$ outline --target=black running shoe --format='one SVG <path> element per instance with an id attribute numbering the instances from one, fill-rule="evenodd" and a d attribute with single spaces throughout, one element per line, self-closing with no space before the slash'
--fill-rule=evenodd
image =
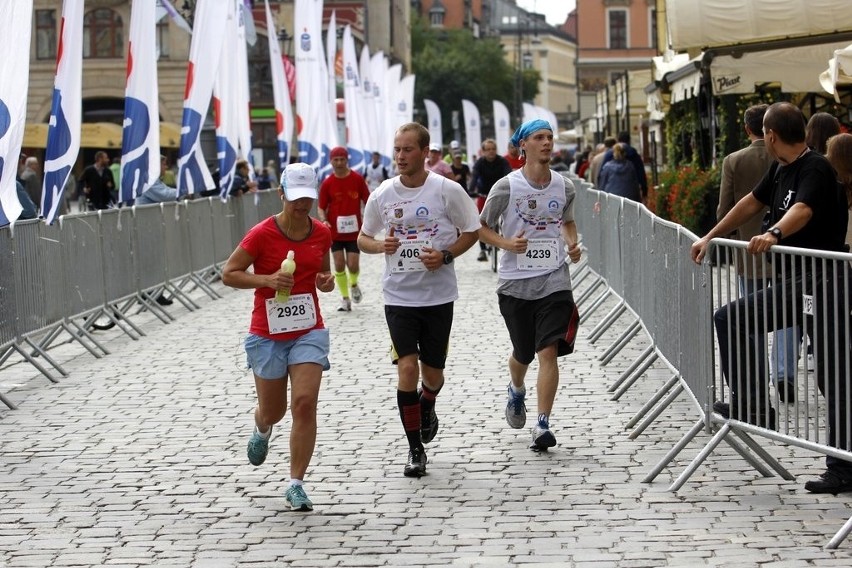
<path id="1" fill-rule="evenodd" d="M 408 456 L 408 461 L 404 469 L 404 475 L 407 477 L 422 477 L 426 472 L 427 457 L 425 451 L 421 446 L 410 450 Z"/>
<path id="2" fill-rule="evenodd" d="M 421 412 L 421 421 L 420 436 L 422 444 L 428 444 L 434 439 L 437 433 L 439 424 L 438 418 L 434 409 L 434 402 L 431 410 L 427 412 Z M 421 399 L 421 409 L 423 404 L 422 399 L 422 389 L 418 389 L 418 394 Z"/>

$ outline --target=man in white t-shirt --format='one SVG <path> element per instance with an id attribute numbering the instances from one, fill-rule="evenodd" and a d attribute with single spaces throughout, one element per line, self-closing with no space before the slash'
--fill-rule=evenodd
<path id="1" fill-rule="evenodd" d="M 523 428 L 526 420 L 524 379 L 529 365 L 537 356 L 539 365 L 536 387 L 537 391 L 538 420 L 533 428 L 531 449 L 541 451 L 557 445 L 550 427 L 550 419 L 559 383 L 558 357 L 572 353 L 579 317 L 573 298 L 571 281 L 566 257 L 576 264 L 581 256 L 573 211 L 575 189 L 573 183 L 549 168 L 554 139 L 552 128 L 546 121 L 536 119 L 522 124 L 512 137 L 512 143 L 520 148 L 526 159 L 524 165 L 493 184 L 481 213 L 480 240 L 505 251 L 500 256 L 497 290 L 500 310 L 508 329 L 513 349 L 508 361 L 510 380 L 505 416 L 511 428 Z M 493 231 L 500 221 L 502 235 Z"/>
<path id="2" fill-rule="evenodd" d="M 427 460 L 423 445 L 433 439 L 439 427 L 435 409 L 435 399 L 444 384 L 444 370 L 453 316 L 453 304 L 459 295 L 453 259 L 468 250 L 477 240 L 477 231 L 480 225 L 475 206 L 459 184 L 424 169 L 426 156 L 429 151 L 429 132 L 422 125 L 407 122 L 397 130 L 394 140 L 394 155 L 400 175 L 384 182 L 369 196 L 357 245 L 363 253 L 385 255 L 386 262 L 383 277 L 383 290 L 386 318 L 392 342 L 392 354 L 398 370 L 397 403 L 409 446 L 408 459 L 403 473 L 407 477 L 419 477 L 425 474 Z M 382 241 L 374 237 L 382 231 L 386 234 Z M 422 375 L 422 388 L 417 388 Z"/>

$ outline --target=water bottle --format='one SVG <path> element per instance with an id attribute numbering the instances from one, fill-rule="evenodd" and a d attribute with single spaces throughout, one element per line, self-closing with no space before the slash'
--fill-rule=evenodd
<path id="1" fill-rule="evenodd" d="M 281 265 L 281 270 L 288 274 L 293 274 L 296 269 L 296 264 L 294 260 L 294 251 L 290 250 Z M 276 291 L 276 301 L 279 303 L 288 303 L 290 296 L 290 288 L 285 290 L 280 290 Z"/>

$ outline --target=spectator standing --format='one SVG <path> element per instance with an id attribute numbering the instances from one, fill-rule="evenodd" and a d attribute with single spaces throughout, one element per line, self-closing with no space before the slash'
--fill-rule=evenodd
<path id="1" fill-rule="evenodd" d="M 151 204 L 155 203 L 176 201 L 178 197 L 177 190 L 164 183 L 162 175 L 164 170 L 163 168 L 167 163 L 166 157 L 161 155 L 161 175 L 155 182 L 148 186 L 144 192 L 135 199 L 134 204 L 139 205 Z"/>
<path id="2" fill-rule="evenodd" d="M 603 144 L 603 149 L 595 156 L 592 159 L 588 170 L 590 175 L 590 181 L 595 188 L 599 189 L 599 175 L 602 168 L 603 162 L 607 152 L 611 150 L 618 141 L 613 137 L 605 137 Z"/>
<path id="3" fill-rule="evenodd" d="M 469 184 L 470 178 L 472 174 L 469 166 L 463 162 L 463 154 L 459 151 L 454 154 L 453 157 L 451 167 L 453 174 L 453 178 L 472 198 L 476 195 L 470 191 Z"/>
<path id="4" fill-rule="evenodd" d="M 389 173 L 387 168 L 381 164 L 381 156 L 379 152 L 372 152 L 371 163 L 366 166 L 364 174 L 364 177 L 368 185 L 370 192 L 374 191 L 381 183 L 390 178 Z"/>
<path id="5" fill-rule="evenodd" d="M 272 178 L 270 178 L 269 171 L 267 168 L 262 168 L 260 174 L 256 177 L 257 185 L 257 190 L 264 190 L 272 188 Z"/>
<path id="6" fill-rule="evenodd" d="M 335 288 L 329 258 L 331 235 L 327 227 L 308 215 L 318 194 L 315 170 L 306 164 L 296 163 L 287 167 L 283 173 L 279 193 L 284 205 L 281 212 L 257 224 L 247 233 L 225 264 L 222 280 L 226 285 L 240 289 L 254 289 L 254 304 L 249 332 L 245 342 L 248 365 L 253 371 L 258 403 L 254 413 L 254 429 L 247 446 L 248 459 L 252 465 L 260 466 L 267 457 L 273 426 L 282 420 L 287 410 L 287 389 L 289 381 L 292 424 L 290 435 L 290 481 L 284 497 L 293 510 L 308 511 L 314 508 L 302 484 L 315 447 L 317 429 L 317 405 L 322 372 L 329 369 L 329 334 L 323 323 L 316 291 L 329 292 Z M 280 268 L 289 251 L 295 252 L 296 271 L 291 274 Z M 286 302 L 280 302 L 275 291 L 289 292 Z"/>
<path id="7" fill-rule="evenodd" d="M 497 292 L 500 310 L 509 333 L 513 349 L 508 359 L 510 380 L 505 416 L 511 428 L 522 429 L 526 423 L 525 376 L 529 365 L 537 356 L 539 364 L 537 383 L 537 421 L 531 432 L 533 451 L 545 450 L 556 445 L 556 439 L 549 425 L 559 381 L 558 357 L 572 353 L 579 317 L 573 298 L 571 281 L 566 255 L 576 264 L 581 255 L 573 212 L 575 185 L 549 167 L 553 144 L 553 133 L 549 122 L 538 119 L 521 124 L 511 139 L 526 155 L 525 165 L 497 182 L 490 192 L 480 216 L 482 240 L 504 251 L 499 260 Z M 501 234 L 493 231 L 501 223 Z"/>
<path id="8" fill-rule="evenodd" d="M 228 195 L 235 197 L 239 197 L 246 193 L 257 191 L 258 185 L 256 181 L 249 179 L 250 173 L 248 161 L 244 159 L 240 159 L 236 163 L 233 185 Z"/>
<path id="9" fill-rule="evenodd" d="M 120 195 L 121 179 L 121 156 L 117 156 L 112 159 L 109 168 L 113 176 L 115 183 L 115 187 L 112 192 L 112 200 L 118 204 L 118 196 Z"/>
<path id="10" fill-rule="evenodd" d="M 447 164 L 452 165 L 454 157 L 457 153 L 461 157 L 462 161 L 466 163 L 468 162 L 466 154 L 464 153 L 458 140 L 452 140 L 449 145 L 449 152 L 442 158 Z"/>
<path id="11" fill-rule="evenodd" d="M 481 157 L 474 163 L 469 190 L 477 194 L 477 209 L 481 212 L 487 197 L 491 189 L 496 182 L 514 170 L 507 159 L 497 154 L 497 146 L 495 140 L 488 138 L 481 143 Z M 487 251 L 488 247 L 485 242 L 479 241 L 480 251 L 477 261 L 488 261 Z"/>
<path id="12" fill-rule="evenodd" d="M 407 123 L 398 128 L 394 137 L 394 155 L 400 175 L 386 181 L 371 194 L 365 208 L 363 227 L 358 238 L 358 246 L 364 253 L 385 255 L 383 286 L 385 313 L 392 344 L 392 355 L 398 371 L 397 405 L 409 447 L 408 458 L 403 473 L 410 478 L 425 475 L 427 459 L 423 444 L 431 443 L 438 430 L 438 419 L 435 410 L 435 400 L 444 385 L 444 371 L 453 317 L 453 305 L 459 294 L 453 261 L 476 242 L 479 225 L 475 206 L 457 183 L 426 170 L 424 166 L 429 146 L 429 131 L 418 123 Z M 385 234 L 383 241 L 375 238 L 383 230 Z M 418 393 L 418 384 L 422 376 L 422 385 Z"/>
<path id="13" fill-rule="evenodd" d="M 722 220 L 740 199 L 751 193 L 774 161 L 766 149 L 763 137 L 763 117 L 769 105 L 761 104 L 747 108 L 743 116 L 744 130 L 750 142 L 749 146 L 729 154 L 723 161 L 719 203 L 717 209 L 717 222 Z M 764 278 L 773 278 L 769 266 L 765 274 L 761 259 L 756 260 L 739 258 L 737 263 L 738 287 L 742 295 L 751 294 L 764 286 Z M 779 373 L 778 356 L 773 354 L 772 375 L 778 389 L 779 397 L 782 401 L 795 401 L 795 354 L 791 365 L 782 365 Z M 736 229 L 731 236 L 737 240 L 748 241 L 762 232 L 762 221 L 769 208 L 763 207 L 753 216 Z M 783 329 L 775 333 L 773 352 L 780 350 L 790 355 L 794 346 L 794 335 Z M 761 365 L 765 365 L 766 355 L 764 337 L 758 337 L 754 345 L 755 355 Z M 787 369 L 793 370 L 788 374 Z"/>
<path id="14" fill-rule="evenodd" d="M 428 156 L 425 162 L 425 169 L 453 180 L 453 174 L 449 164 L 443 161 L 441 155 L 441 147 L 437 144 L 430 144 Z"/>
<path id="15" fill-rule="evenodd" d="M 160 178 L 164 184 L 172 188 L 176 188 L 176 176 L 174 171 L 170 165 L 170 161 L 166 155 L 161 155 L 161 174 Z M 277 177 L 272 178 L 277 180 Z"/>
<path id="16" fill-rule="evenodd" d="M 626 160 L 627 148 L 623 143 L 617 143 L 613 148 L 613 159 L 602 166 L 599 178 L 599 190 L 635 201 L 641 201 L 640 187 L 634 166 Z"/>
<path id="17" fill-rule="evenodd" d="M 799 326 L 804 324 L 803 310 L 793 308 L 803 295 L 813 295 L 816 376 L 819 387 L 826 399 L 828 443 L 833 447 L 849 450 L 845 386 L 848 379 L 841 374 L 848 360 L 850 343 L 845 325 L 840 324 L 829 339 L 828 330 L 835 330 L 834 318 L 850 311 L 844 303 L 846 284 L 843 270 L 834 270 L 832 264 L 812 263 L 794 267 L 793 257 L 780 257 L 785 264 L 783 280 L 777 285 L 763 288 L 718 309 L 714 315 L 721 360 L 721 369 L 730 388 L 731 404 L 714 403 L 714 411 L 727 418 L 731 413 L 740 420 L 775 430 L 775 412 L 769 403 L 766 378 L 751 351 L 754 336 L 764 334 L 780 323 L 771 315 L 785 313 Z M 801 110 L 787 102 L 771 104 L 764 115 L 763 130 L 767 151 L 776 160 L 752 192 L 744 197 L 709 233 L 692 245 L 691 254 L 694 261 L 701 262 L 712 239 L 727 235 L 757 214 L 765 206 L 769 206 L 768 230 L 749 241 L 748 252 L 761 255 L 775 245 L 843 252 L 848 221 L 847 200 L 828 161 L 818 153 L 811 151 L 805 142 L 805 122 Z M 804 489 L 814 493 L 837 493 L 852 490 L 852 463 L 828 455 L 826 459 L 827 470 L 818 479 L 807 482 Z M 840 289 L 839 298 L 823 290 L 822 282 L 832 283 L 826 289 Z M 819 353 L 831 345 L 840 347 L 829 354 Z"/>
<path id="18" fill-rule="evenodd" d="M 89 207 L 96 210 L 110 208 L 114 203 L 113 194 L 116 188 L 113 175 L 110 169 L 109 158 L 106 152 L 102 151 L 95 152 L 93 164 L 86 167 L 83 172 L 79 181 L 87 200 Z"/>
<path id="19" fill-rule="evenodd" d="M 847 203 L 849 207 L 850 219 L 847 225 L 847 231 L 845 241 L 847 246 L 852 247 L 852 134 L 842 133 L 828 139 L 826 156 L 836 173 L 839 182 L 843 188 L 847 199 Z"/>
<path id="20" fill-rule="evenodd" d="M 23 186 L 31 201 L 35 206 L 37 211 L 40 208 L 43 188 L 43 184 L 41 176 L 39 163 L 37 158 L 33 156 L 28 156 L 25 161 L 23 169 L 20 174 L 19 178 Z"/>
<path id="21" fill-rule="evenodd" d="M 648 188 L 647 183 L 647 179 L 644 166 L 644 161 L 637 151 L 630 145 L 630 133 L 625 131 L 619 133 L 617 137 L 617 142 L 624 144 L 626 148 L 625 155 L 628 162 L 632 164 L 635 169 L 636 175 L 639 182 L 641 202 L 647 197 Z M 613 149 L 606 151 L 602 162 L 602 166 L 613 159 Z"/>
<path id="22" fill-rule="evenodd" d="M 509 164 L 512 170 L 517 170 L 524 166 L 525 160 L 524 156 L 520 155 L 520 150 L 510 142 L 507 148 L 507 153 L 503 156 Z"/>
<path id="23" fill-rule="evenodd" d="M 346 148 L 336 147 L 330 151 L 332 174 L 325 179 L 320 186 L 318 208 L 318 218 L 329 227 L 332 235 L 331 249 L 334 266 L 334 276 L 342 297 L 341 304 L 337 311 L 349 312 L 353 303 L 361 303 L 362 293 L 358 285 L 358 280 L 360 269 L 360 252 L 357 245 L 357 240 L 362 222 L 362 205 L 366 203 L 370 193 L 364 178 L 349 168 L 349 157 Z"/>

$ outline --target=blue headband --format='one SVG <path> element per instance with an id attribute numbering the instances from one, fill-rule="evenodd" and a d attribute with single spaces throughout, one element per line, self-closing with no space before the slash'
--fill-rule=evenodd
<path id="1" fill-rule="evenodd" d="M 519 148 L 520 141 L 527 138 L 528 136 L 537 131 L 544 129 L 552 131 L 550 123 L 542 119 L 534 119 L 524 123 L 519 126 L 512 136 L 510 142 L 511 140 L 512 145 Z"/>

